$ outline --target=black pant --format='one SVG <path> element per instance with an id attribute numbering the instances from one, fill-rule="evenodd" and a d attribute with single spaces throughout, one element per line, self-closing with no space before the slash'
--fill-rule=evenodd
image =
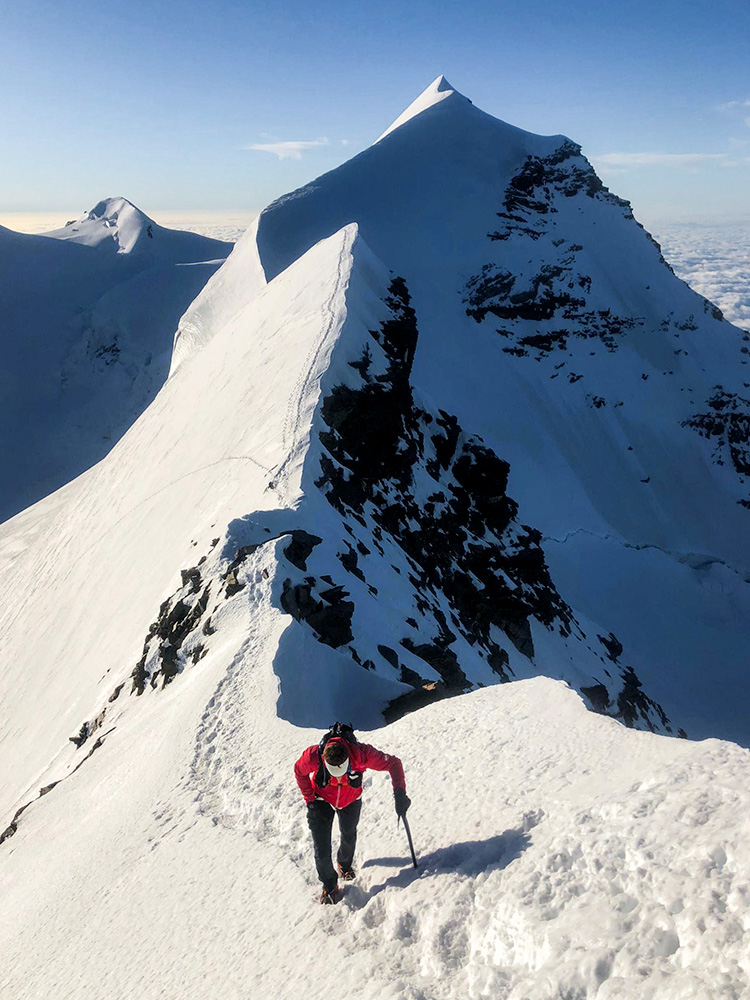
<path id="1" fill-rule="evenodd" d="M 316 866 L 319 879 L 327 891 L 331 891 L 337 884 L 337 874 L 332 863 L 332 828 L 334 813 L 338 814 L 340 837 L 340 844 L 337 854 L 337 861 L 344 870 L 351 869 L 356 845 L 357 827 L 361 811 L 361 799 L 356 800 L 344 809 L 336 810 L 322 799 L 317 799 L 307 807 L 308 823 L 312 834 Z"/>

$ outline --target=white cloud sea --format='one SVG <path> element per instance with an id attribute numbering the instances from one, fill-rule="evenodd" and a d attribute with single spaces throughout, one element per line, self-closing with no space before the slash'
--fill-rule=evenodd
<path id="1" fill-rule="evenodd" d="M 721 225 L 702 225 L 687 223 L 673 223 L 654 227 L 651 231 L 662 247 L 664 255 L 679 276 L 698 292 L 719 306 L 728 320 L 741 327 L 750 329 L 750 223 L 736 223 Z"/>

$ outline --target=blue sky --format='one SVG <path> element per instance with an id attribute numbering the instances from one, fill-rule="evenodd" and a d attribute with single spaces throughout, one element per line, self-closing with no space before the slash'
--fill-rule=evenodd
<path id="1" fill-rule="evenodd" d="M 534 132 L 566 134 L 579 142 L 611 188 L 631 200 L 640 219 L 750 219 L 750 6 L 737 0 L 636 2 L 441 2 L 437 0 L 326 0 L 265 3 L 191 0 L 95 0 L 0 0 L 0 212 L 61 210 L 78 214 L 104 196 L 123 194 L 146 211 L 257 211 L 274 197 L 304 183 L 367 146 L 440 73 L 485 111 Z M 306 142 L 292 157 L 247 147 Z"/>

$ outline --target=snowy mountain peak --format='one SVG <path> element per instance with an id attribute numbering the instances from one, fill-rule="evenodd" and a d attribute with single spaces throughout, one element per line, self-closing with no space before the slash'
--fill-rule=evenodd
<path id="1" fill-rule="evenodd" d="M 0 354 L 4 360 L 0 396 L 0 451 L 5 460 L 0 493 L 0 522 L 63 485 L 101 459 L 154 397 L 168 372 L 175 330 L 182 314 L 234 245 L 192 233 L 162 228 L 124 197 L 103 199 L 79 219 L 47 235 L 22 234 L 0 227 Z"/>
<path id="2" fill-rule="evenodd" d="M 469 103 L 466 98 L 455 90 L 442 74 L 440 75 L 417 97 L 377 140 L 379 142 L 392 132 L 413 118 L 430 108 L 453 95 L 458 98 Z"/>
<path id="3" fill-rule="evenodd" d="M 117 221 L 121 215 L 127 216 L 133 213 L 141 221 L 146 224 L 154 222 L 149 217 L 128 200 L 121 196 L 100 200 L 93 209 L 84 215 L 80 221 L 112 220 Z"/>
<path id="4" fill-rule="evenodd" d="M 138 248 L 142 238 L 153 239 L 154 230 L 161 228 L 132 203 L 123 196 L 102 199 L 79 219 L 70 221 L 61 229 L 44 234 L 56 238 L 102 248 L 119 253 L 131 253 Z"/>
<path id="5" fill-rule="evenodd" d="M 170 263 L 188 263 L 225 258 L 231 248 L 230 244 L 191 233 L 163 228 L 126 198 L 119 196 L 102 199 L 79 219 L 70 221 L 62 228 L 43 234 L 47 237 L 81 244 L 111 253 L 143 256 Z"/>
<path id="6" fill-rule="evenodd" d="M 437 91 L 452 90 L 456 90 L 452 86 L 447 80 L 444 75 L 440 75 L 430 86 L 428 89 L 432 88 L 436 88 Z"/>

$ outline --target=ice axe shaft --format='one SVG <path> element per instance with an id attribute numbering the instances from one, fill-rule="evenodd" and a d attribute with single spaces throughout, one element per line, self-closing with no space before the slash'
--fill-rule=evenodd
<path id="1" fill-rule="evenodd" d="M 406 832 L 410 849 L 413 866 L 415 868 L 419 867 L 416 858 L 410 827 L 405 813 L 404 815 L 398 818 L 403 819 L 404 828 Z"/>

